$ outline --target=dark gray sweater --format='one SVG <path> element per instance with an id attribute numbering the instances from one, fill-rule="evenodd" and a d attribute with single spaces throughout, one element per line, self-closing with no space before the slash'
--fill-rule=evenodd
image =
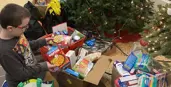
<path id="1" fill-rule="evenodd" d="M 18 37 L 8 40 L 6 40 L 0 39 L 0 63 L 6 72 L 6 79 L 8 83 L 9 86 L 7 87 L 17 87 L 17 84 L 20 82 L 26 81 L 26 80 L 34 78 L 38 78 L 37 77 L 40 73 L 48 70 L 46 62 L 38 63 L 37 62 L 34 55 L 33 54 L 31 50 L 35 50 L 45 45 L 46 45 L 46 43 L 45 39 L 37 40 L 29 42 L 29 45 L 28 42 L 22 35 L 22 38 L 16 38 Z"/>

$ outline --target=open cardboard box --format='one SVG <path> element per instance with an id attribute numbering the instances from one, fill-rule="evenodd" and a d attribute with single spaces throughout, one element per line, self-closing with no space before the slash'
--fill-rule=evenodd
<path id="1" fill-rule="evenodd" d="M 83 80 L 75 77 L 64 72 L 60 72 L 57 77 L 59 84 L 63 85 L 61 86 L 64 87 L 90 87 L 90 85 L 98 85 L 102 77 L 106 70 L 109 66 L 109 65 L 112 61 L 111 57 L 110 56 L 106 56 L 102 55 L 99 59 L 94 65 L 94 66 L 90 72 L 88 74 Z"/>
<path id="2" fill-rule="evenodd" d="M 115 67 L 113 67 L 112 72 L 112 77 L 111 81 L 112 79 L 111 83 L 111 87 L 116 87 L 114 86 L 114 82 L 119 76 L 120 78 L 120 76 Z M 123 62 L 127 59 L 127 56 L 114 56 L 112 57 L 114 62 L 115 61 L 117 60 Z M 166 84 L 168 85 L 164 87 L 171 87 L 171 72 L 167 72 L 166 80 L 168 84 Z M 160 62 L 159 60 L 161 59 L 154 59 L 158 62 L 159 62 L 159 64 L 160 64 Z M 157 65 L 154 66 L 159 67 L 161 67 L 161 65 Z M 171 61 L 170 60 L 170 65 L 171 65 Z M 171 67 L 171 66 L 170 66 L 167 67 Z M 167 60 L 167 62 L 168 62 L 168 61 Z M 167 63 L 167 65 L 168 65 L 168 64 Z"/>

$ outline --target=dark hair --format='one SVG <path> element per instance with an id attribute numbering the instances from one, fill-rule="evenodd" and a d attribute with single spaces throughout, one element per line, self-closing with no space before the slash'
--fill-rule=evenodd
<path id="1" fill-rule="evenodd" d="M 16 27 L 20 25 L 21 23 L 22 25 L 22 21 L 23 19 L 31 16 L 29 11 L 25 8 L 16 4 L 8 4 L 1 10 L 0 15 L 0 23 L 2 27 L 2 28 L 6 29 L 8 25 L 9 26 L 13 26 Z"/>

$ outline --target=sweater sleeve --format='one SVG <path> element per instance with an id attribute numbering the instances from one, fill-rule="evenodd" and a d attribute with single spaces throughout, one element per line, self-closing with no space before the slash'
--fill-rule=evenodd
<path id="1" fill-rule="evenodd" d="M 39 39 L 37 40 L 29 41 L 30 46 L 32 50 L 36 50 L 39 49 L 39 48 L 44 46 L 47 45 L 46 40 L 44 39 Z"/>
<path id="2" fill-rule="evenodd" d="M 18 55 L 13 52 L 9 52 L 8 54 L 4 54 L 0 56 L 1 64 L 5 71 L 10 75 L 12 79 L 15 79 L 17 81 L 21 81 L 26 80 L 38 75 L 39 73 L 40 75 L 40 72 L 46 71 L 48 70 L 46 62 L 39 63 L 33 66 L 27 66 L 24 64 L 24 60 L 23 62 Z"/>

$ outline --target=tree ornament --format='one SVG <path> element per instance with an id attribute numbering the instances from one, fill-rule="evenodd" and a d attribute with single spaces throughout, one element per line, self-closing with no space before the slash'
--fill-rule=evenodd
<path id="1" fill-rule="evenodd" d="M 140 41 L 141 46 L 147 46 L 148 44 L 148 42 L 147 42 L 142 39 Z"/>

